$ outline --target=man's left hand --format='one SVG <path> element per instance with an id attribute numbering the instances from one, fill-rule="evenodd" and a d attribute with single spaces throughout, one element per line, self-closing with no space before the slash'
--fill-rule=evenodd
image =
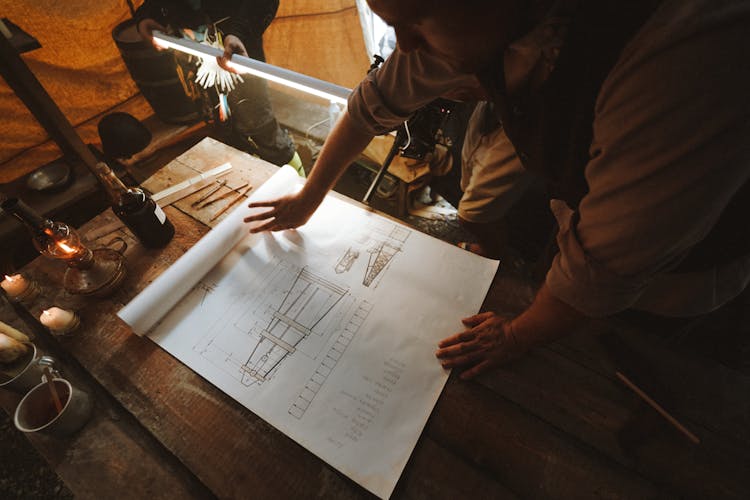
<path id="1" fill-rule="evenodd" d="M 522 345 L 513 335 L 509 320 L 492 312 L 486 312 L 462 319 L 467 330 L 442 340 L 438 345 L 436 355 L 444 368 L 465 368 L 460 378 L 467 380 L 503 363 L 519 356 L 526 352 L 528 348 Z"/>
<path id="2" fill-rule="evenodd" d="M 239 38 L 233 35 L 228 35 L 223 38 L 224 50 L 223 56 L 217 56 L 217 62 L 220 67 L 229 72 L 237 73 L 238 72 L 228 65 L 232 55 L 236 54 L 247 57 L 248 54 L 244 45 Z"/>

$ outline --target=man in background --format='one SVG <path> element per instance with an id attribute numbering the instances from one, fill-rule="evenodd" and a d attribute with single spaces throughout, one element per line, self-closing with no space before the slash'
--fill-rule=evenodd
<path id="1" fill-rule="evenodd" d="M 139 33 L 153 43 L 152 31 L 182 30 L 198 41 L 203 41 L 206 36 L 220 36 L 225 54 L 218 62 L 223 68 L 233 53 L 265 62 L 262 35 L 276 15 L 279 4 L 278 0 L 147 0 L 135 13 Z M 266 80 L 249 75 L 242 75 L 241 80 L 234 78 L 235 88 L 225 94 L 231 114 L 232 128 L 243 149 L 279 166 L 289 163 L 304 177 L 301 161 L 289 133 L 280 127 L 273 113 Z"/>

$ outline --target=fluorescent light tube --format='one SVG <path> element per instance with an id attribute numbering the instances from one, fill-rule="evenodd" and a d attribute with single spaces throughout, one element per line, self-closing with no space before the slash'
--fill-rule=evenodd
<path id="1" fill-rule="evenodd" d="M 228 64 L 239 73 L 248 73 L 328 100 L 345 106 L 351 90 L 347 88 L 247 57 L 233 54 Z M 165 48 L 169 48 L 203 58 L 209 57 L 213 58 L 223 56 L 222 50 L 195 42 L 191 40 L 176 38 L 165 34 L 159 31 L 154 31 L 153 35 L 157 44 Z"/>

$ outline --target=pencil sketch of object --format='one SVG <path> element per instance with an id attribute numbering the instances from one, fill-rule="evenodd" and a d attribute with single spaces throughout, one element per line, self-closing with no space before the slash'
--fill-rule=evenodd
<path id="1" fill-rule="evenodd" d="M 198 282 L 197 288 L 203 292 L 200 303 L 201 307 L 202 306 L 207 296 L 212 293 L 215 292 L 217 285 L 216 283 L 210 283 L 202 280 Z"/>
<path id="2" fill-rule="evenodd" d="M 390 263 L 397 253 L 401 251 L 403 246 L 412 231 L 395 225 L 388 232 L 380 232 L 376 230 L 371 238 L 372 246 L 367 250 L 370 255 L 362 284 L 369 288 L 381 275 Z"/>
<path id="3" fill-rule="evenodd" d="M 243 374 L 243 384 L 266 381 L 286 357 L 295 352 L 299 343 L 310 335 L 316 327 L 334 308 L 349 291 L 310 272 L 306 268 L 302 268 L 297 275 L 293 284 L 286 294 L 282 302 L 272 313 L 271 319 L 262 331 L 247 360 L 241 367 Z"/>
<path id="4" fill-rule="evenodd" d="M 344 353 L 372 309 L 372 305 L 368 301 L 363 301 L 358 307 L 356 311 L 344 329 L 338 337 L 307 382 L 295 401 L 289 409 L 289 414 L 299 419 L 301 419 L 305 412 L 324 383 L 333 370 L 337 363 Z"/>
<path id="5" fill-rule="evenodd" d="M 339 274 L 350 271 L 355 261 L 359 256 L 359 251 L 350 247 L 349 247 L 345 254 L 339 260 L 334 268 L 336 273 Z"/>

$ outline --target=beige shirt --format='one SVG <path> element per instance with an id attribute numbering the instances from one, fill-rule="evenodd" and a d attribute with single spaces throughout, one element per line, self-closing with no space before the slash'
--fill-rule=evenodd
<path id="1" fill-rule="evenodd" d="M 729 200 L 750 175 L 750 37 L 745 36 L 750 26 L 750 2 L 746 0 L 668 0 L 660 7 L 628 45 L 603 84 L 596 102 L 591 159 L 584 172 L 590 189 L 575 213 L 555 199 L 550 204 L 560 226 L 558 241 L 560 249 L 545 280 L 554 295 L 589 316 L 605 316 L 631 307 L 669 316 L 687 316 L 711 311 L 737 295 L 750 281 L 750 256 L 722 263 L 705 272 L 678 274 L 668 272 L 709 232 Z M 397 126 L 415 110 L 453 87 L 472 84 L 470 75 L 454 75 L 444 64 L 418 52 L 404 54 L 397 50 L 378 72 L 370 75 L 350 97 L 349 113 L 364 129 L 376 134 Z"/>
<path id="2" fill-rule="evenodd" d="M 487 102 L 478 103 L 468 123 L 462 150 L 461 169 L 461 187 L 463 194 L 458 207 L 458 216 L 467 221 L 484 224 L 498 222 L 521 197 L 536 177 L 523 167 L 512 144 L 501 126 L 486 135 L 480 131 Z"/>

